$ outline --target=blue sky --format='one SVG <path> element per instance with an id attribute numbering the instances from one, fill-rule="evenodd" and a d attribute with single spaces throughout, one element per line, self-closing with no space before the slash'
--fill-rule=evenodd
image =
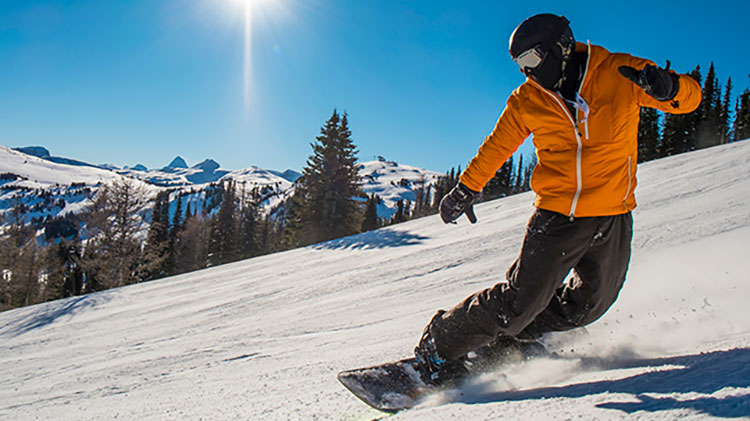
<path id="1" fill-rule="evenodd" d="M 245 97 L 244 49 L 245 31 L 242 0 L 70 0 L 66 1 L 4 0 L 0 2 L 0 145 L 15 146 L 43 145 L 57 155 L 98 163 L 162 167 L 179 154 L 191 165 L 211 157 L 230 170 L 254 165 L 270 169 L 301 169 L 312 150 L 309 146 L 334 108 L 347 112 L 361 161 L 382 157 L 442 172 L 455 165 L 465 166 L 494 125 L 510 92 L 525 80 L 507 54 L 508 36 L 523 19 L 536 13 L 551 12 L 568 16 L 576 38 L 664 63 L 668 58 L 676 70 L 687 72 L 699 64 L 704 72 L 714 60 L 722 86 L 731 75 L 735 95 L 750 86 L 749 32 L 750 6 L 747 1 L 681 2 L 526 2 L 414 0 L 255 0 L 252 16 L 250 95 Z"/>

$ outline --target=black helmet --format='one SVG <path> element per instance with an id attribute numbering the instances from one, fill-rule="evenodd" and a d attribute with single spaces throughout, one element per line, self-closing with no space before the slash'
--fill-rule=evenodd
<path id="1" fill-rule="evenodd" d="M 519 66 L 524 74 L 531 76 L 547 89 L 559 89 L 564 79 L 564 69 L 574 50 L 575 42 L 568 20 L 564 17 L 551 14 L 538 14 L 527 19 L 516 28 L 510 38 L 509 43 L 510 55 Z"/>

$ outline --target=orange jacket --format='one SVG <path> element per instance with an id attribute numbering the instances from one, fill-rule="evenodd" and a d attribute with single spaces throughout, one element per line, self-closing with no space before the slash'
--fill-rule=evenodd
<path id="1" fill-rule="evenodd" d="M 628 212 L 636 207 L 634 192 L 636 185 L 637 143 L 640 107 L 645 106 L 672 113 L 689 113 L 701 105 L 701 86 L 689 76 L 679 75 L 679 92 L 673 101 L 657 101 L 619 73 L 618 66 L 626 65 L 639 70 L 654 62 L 626 54 L 612 53 L 599 46 L 577 43 L 576 50 L 583 51 L 588 50 L 588 58 L 579 94 L 588 106 L 588 117 L 582 110 L 585 106 L 576 109 L 577 117 L 572 116 L 562 97 L 529 79 L 512 93 L 492 133 L 485 139 L 478 152 L 460 177 L 461 182 L 472 190 L 480 191 L 531 133 L 538 160 L 531 179 L 531 187 L 537 194 L 536 207 L 576 217 L 615 215 Z"/>

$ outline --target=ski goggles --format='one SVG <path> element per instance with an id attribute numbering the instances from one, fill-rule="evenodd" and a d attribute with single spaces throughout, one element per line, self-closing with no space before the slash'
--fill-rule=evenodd
<path id="1" fill-rule="evenodd" d="M 534 47 L 526 51 L 513 58 L 513 60 L 521 69 L 523 72 L 527 69 L 533 69 L 537 67 L 542 62 L 544 58 L 544 54 L 540 51 L 538 47 Z"/>

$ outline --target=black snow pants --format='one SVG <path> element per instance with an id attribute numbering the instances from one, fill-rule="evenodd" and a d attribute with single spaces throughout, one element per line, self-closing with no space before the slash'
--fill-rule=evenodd
<path id="1" fill-rule="evenodd" d="M 439 311 L 426 328 L 435 342 L 438 354 L 450 361 L 457 360 L 469 352 L 489 343 L 499 335 L 508 335 L 530 339 L 537 338 L 546 332 L 567 330 L 593 323 L 614 303 L 625 280 L 630 258 L 633 222 L 631 212 L 614 216 L 579 218 L 572 220 L 565 215 L 537 208 L 529 222 L 520 255 L 507 272 L 507 281 L 473 294 L 448 311 Z M 575 271 L 571 282 L 564 282 L 571 269 Z"/>

